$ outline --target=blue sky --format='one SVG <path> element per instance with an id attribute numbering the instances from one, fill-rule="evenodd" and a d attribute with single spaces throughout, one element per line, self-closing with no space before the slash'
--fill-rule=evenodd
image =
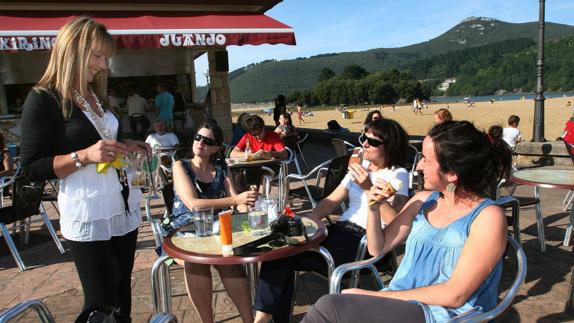
<path id="1" fill-rule="evenodd" d="M 400 47 L 426 41 L 440 35 L 470 16 L 477 16 L 493 18 L 504 21 L 516 23 L 537 21 L 539 0 L 366 0 L 284 0 L 266 14 L 292 27 L 295 32 L 297 45 L 228 46 L 230 71 L 254 63 L 269 59 L 281 60 L 312 56 L 316 54 L 367 50 L 374 48 Z M 574 0 L 546 0 L 546 21 L 565 24 L 574 25 Z M 207 68 L 205 60 L 200 59 L 196 63 L 197 79 L 198 85 L 205 85 L 203 73 Z"/>

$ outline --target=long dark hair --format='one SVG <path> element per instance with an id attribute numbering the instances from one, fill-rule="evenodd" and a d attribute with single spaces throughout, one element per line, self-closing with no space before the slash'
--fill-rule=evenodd
<path id="1" fill-rule="evenodd" d="M 390 119 L 382 119 L 371 121 L 367 126 L 365 132 L 370 132 L 383 141 L 385 157 L 385 163 L 386 167 L 404 167 L 407 163 L 408 142 L 409 136 L 399 123 Z"/>
<path id="2" fill-rule="evenodd" d="M 293 126 L 293 124 L 291 116 L 289 113 L 281 113 L 280 116 L 283 116 L 285 120 L 287 120 L 288 121 L 286 125 Z"/>
<path id="3" fill-rule="evenodd" d="M 467 121 L 447 121 L 436 125 L 430 130 L 428 135 L 433 140 L 436 154 L 442 172 L 452 171 L 457 174 L 458 180 L 455 193 L 462 190 L 482 196 L 492 196 L 492 189 L 500 179 L 508 176 L 510 172 L 512 157 L 511 153 L 507 146 L 492 143 L 484 132 L 475 128 L 473 124 Z"/>
<path id="4" fill-rule="evenodd" d="M 377 110 L 373 110 L 368 113 L 365 119 L 364 124 L 365 125 L 369 124 L 372 120 L 373 122 L 373 116 L 376 114 L 382 115 L 381 111 Z"/>

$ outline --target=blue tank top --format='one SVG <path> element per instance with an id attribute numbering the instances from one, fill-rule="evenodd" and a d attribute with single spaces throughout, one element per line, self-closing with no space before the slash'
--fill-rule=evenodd
<path id="1" fill-rule="evenodd" d="M 477 206 L 468 214 L 460 218 L 443 228 L 433 227 L 427 220 L 424 214 L 425 210 L 434 204 L 441 193 L 433 192 L 418 212 L 413 222 L 411 231 L 406 242 L 405 254 L 401 263 L 387 289 L 392 290 L 407 290 L 442 283 L 449 280 L 453 272 L 468 236 L 471 224 L 484 208 L 495 203 L 490 199 L 486 199 Z M 447 308 L 435 305 L 420 304 L 423 308 L 427 322 L 443 322 L 454 316 L 468 311 L 478 306 L 487 311 L 496 306 L 498 291 L 498 286 L 502 272 L 502 260 L 501 258 L 488 277 L 460 308 Z"/>

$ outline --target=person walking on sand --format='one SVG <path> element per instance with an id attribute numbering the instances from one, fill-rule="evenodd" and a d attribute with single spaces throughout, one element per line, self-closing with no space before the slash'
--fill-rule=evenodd
<path id="1" fill-rule="evenodd" d="M 302 117 L 303 113 L 301 105 L 297 105 L 297 116 L 299 123 L 299 125 L 304 124 L 304 121 Z"/>

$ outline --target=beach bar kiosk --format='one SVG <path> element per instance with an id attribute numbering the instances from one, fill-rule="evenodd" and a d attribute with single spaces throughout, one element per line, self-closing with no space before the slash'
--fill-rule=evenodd
<path id="1" fill-rule="evenodd" d="M 110 84 L 121 84 L 143 81 L 148 77 L 160 77 L 171 78 L 182 96 L 186 112 L 192 114 L 196 123 L 207 113 L 218 121 L 227 136 L 231 133 L 231 109 L 228 76 L 228 57 L 227 46 L 237 45 L 284 44 L 295 45 L 295 37 L 292 28 L 266 15 L 265 12 L 277 5 L 281 0 L 167 0 L 160 1 L 144 0 L 105 0 L 81 1 L 57 0 L 0 0 L 0 126 L 8 136 L 8 141 L 17 141 L 19 109 L 27 92 L 40 78 L 46 67 L 50 51 L 60 27 L 77 15 L 88 15 L 106 26 L 115 39 L 118 51 L 109 63 Z M 196 97 L 195 71 L 195 60 L 205 54 L 208 60 L 209 97 Z M 209 105 L 198 104 L 209 100 Z M 126 132 L 130 127 L 123 127 Z"/>

